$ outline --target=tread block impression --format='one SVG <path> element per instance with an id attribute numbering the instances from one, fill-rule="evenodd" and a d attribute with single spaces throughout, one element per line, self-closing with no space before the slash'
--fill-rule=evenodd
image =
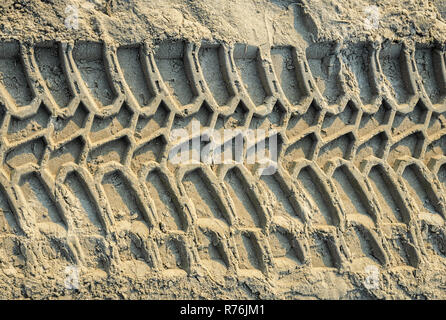
<path id="1" fill-rule="evenodd" d="M 208 87 L 217 103 L 221 106 L 227 103 L 230 97 L 235 94 L 229 89 L 227 72 L 224 59 L 225 52 L 223 46 L 206 46 L 202 45 L 199 51 L 199 60 L 201 67 L 201 69 Z"/>
<path id="2" fill-rule="evenodd" d="M 73 57 L 75 61 L 87 88 L 97 102 L 99 102 L 100 106 L 106 106 L 112 103 L 115 97 L 115 93 L 110 82 L 110 76 L 107 67 L 104 55 L 104 47 L 102 43 L 98 43 L 81 41 L 77 42 L 73 50 Z"/>
<path id="3" fill-rule="evenodd" d="M 184 219 L 180 210 L 180 204 L 178 200 L 174 195 L 174 192 L 171 188 L 166 176 L 157 169 L 153 169 L 148 173 L 146 181 L 146 185 L 153 200 L 155 205 L 162 229 L 173 230 L 184 230 L 186 226 Z"/>
<path id="4" fill-rule="evenodd" d="M 353 44 L 347 47 L 343 54 L 348 66 L 351 70 L 355 76 L 356 84 L 359 90 L 359 95 L 361 100 L 364 105 L 370 104 L 377 95 L 377 89 L 373 82 L 373 73 L 370 65 L 371 51 L 365 43 L 360 43 L 356 44 Z"/>
<path id="5" fill-rule="evenodd" d="M 320 92 L 327 100 L 329 104 L 335 103 L 342 94 L 342 89 L 339 76 L 341 66 L 338 59 L 333 52 L 333 46 L 336 44 L 330 43 L 319 43 L 317 44 L 313 44 L 307 48 L 306 53 L 308 63 L 313 77 Z"/>
<path id="6" fill-rule="evenodd" d="M 1 83 L 5 88 L 18 106 L 24 106 L 30 103 L 33 98 L 33 93 L 30 86 L 27 74 L 24 68 L 20 47 L 18 42 L 2 42 L 0 45 L 0 71 L 2 79 Z"/>
<path id="7" fill-rule="evenodd" d="M 16 117 L 11 117 L 8 128 L 7 137 L 8 140 L 13 143 L 29 137 L 30 136 L 38 134 L 47 127 L 48 122 L 50 118 L 51 114 L 44 104 L 41 104 L 36 114 L 27 118 L 23 119 Z"/>
<path id="8" fill-rule="evenodd" d="M 383 73 L 388 81 L 390 82 L 392 93 L 398 103 L 407 103 L 413 93 L 409 83 L 409 76 L 407 68 L 405 64 L 405 60 L 403 46 L 402 44 L 394 43 L 389 43 L 382 48 L 379 57 Z"/>
<path id="9" fill-rule="evenodd" d="M 199 239 L 198 250 L 200 259 L 205 265 L 212 274 L 222 275 L 226 274 L 228 269 L 229 263 L 227 255 L 222 245 L 221 241 L 217 238 L 216 234 L 208 230 L 199 228 L 200 230 L 199 235 Z"/>
<path id="10" fill-rule="evenodd" d="M 333 254 L 333 245 L 329 237 L 325 233 L 316 231 L 312 235 L 310 239 L 311 264 L 314 268 L 335 268 L 337 264 L 336 258 Z"/>
<path id="11" fill-rule="evenodd" d="M 168 239 L 163 239 L 159 247 L 159 251 L 162 257 L 162 265 L 165 271 L 177 272 L 179 271 L 183 272 L 187 272 L 189 267 L 187 255 L 184 245 L 180 240 L 173 238 L 166 238 Z"/>
<path id="12" fill-rule="evenodd" d="M 234 168 L 228 171 L 224 179 L 230 195 L 235 207 L 236 214 L 242 225 L 248 227 L 258 227 L 265 222 L 264 219 L 263 213 L 260 212 L 260 205 L 259 201 L 251 190 L 242 174 L 238 168 Z"/>
<path id="13" fill-rule="evenodd" d="M 39 224 L 44 224 L 53 223 L 65 227 L 65 222 L 64 222 L 59 209 L 52 198 L 48 194 L 48 189 L 40 177 L 34 172 L 22 176 L 19 182 L 19 185 L 29 205 L 28 207 L 30 212 Z"/>
<path id="14" fill-rule="evenodd" d="M 279 270 L 286 270 L 298 267 L 304 263 L 305 259 L 302 247 L 299 243 L 297 239 L 295 239 L 291 233 L 285 230 L 278 229 L 269 234 L 269 242 L 273 256 L 274 262 Z"/>
<path id="15" fill-rule="evenodd" d="M 262 255 L 261 250 L 257 241 L 254 236 L 251 232 L 242 232 L 237 235 L 235 240 L 238 254 L 238 265 L 241 270 L 248 270 L 253 269 L 262 270 Z"/>
<path id="16" fill-rule="evenodd" d="M 314 202 L 318 209 L 318 212 L 310 217 L 315 223 L 323 225 L 329 225 L 336 221 L 335 217 L 336 215 L 335 209 L 332 203 L 330 197 L 325 188 L 321 179 L 316 172 L 312 168 L 307 166 L 300 170 L 297 178 L 299 183 L 302 187 L 307 196 Z"/>
<path id="17" fill-rule="evenodd" d="M 133 95 L 141 107 L 148 105 L 151 100 L 155 95 L 152 88 L 149 85 L 148 78 L 149 80 L 149 74 L 144 62 L 140 47 L 120 47 L 117 53 L 119 63 L 124 75 L 125 80 L 130 88 Z"/>
<path id="18" fill-rule="evenodd" d="M 45 81 L 46 86 L 50 91 L 56 103 L 62 108 L 67 107 L 73 96 L 66 75 L 65 65 L 64 65 L 60 47 L 57 43 L 44 43 L 34 47 L 34 53 L 36 61 L 39 67 L 40 73 Z"/>
<path id="19" fill-rule="evenodd" d="M 129 108 L 124 104 L 121 108 L 119 112 L 115 115 L 102 118 L 103 117 L 94 117 L 89 136 L 92 142 L 96 142 L 117 134 L 123 130 L 129 127 L 133 114 Z"/>
<path id="20" fill-rule="evenodd" d="M 271 49 L 271 55 L 275 72 L 284 93 L 289 102 L 293 105 L 297 105 L 298 103 L 304 95 L 304 91 L 303 86 L 302 79 L 299 78 L 299 72 L 297 62 L 292 47 L 275 47 Z"/>
<path id="21" fill-rule="evenodd" d="M 8 152 L 5 161 L 7 171 L 17 169 L 28 164 L 35 164 L 37 165 L 41 163 L 47 145 L 43 138 L 38 138 L 19 145 Z"/>
<path id="22" fill-rule="evenodd" d="M 192 102 L 192 100 L 195 95 L 192 89 L 192 85 L 190 77 L 188 73 L 185 58 L 185 42 L 181 41 L 171 42 L 166 41 L 159 44 L 155 53 L 155 60 L 160 73 L 169 93 L 174 96 L 181 105 L 186 105 Z"/>
<path id="23" fill-rule="evenodd" d="M 263 75 L 259 72 L 261 67 L 259 59 L 259 52 L 257 47 L 241 45 L 235 45 L 233 56 L 242 81 L 244 86 L 252 100 L 256 105 L 262 104 L 267 94 L 265 90 L 265 80 Z"/>
<path id="24" fill-rule="evenodd" d="M 215 218 L 227 223 L 228 223 L 226 216 L 223 212 L 226 211 L 223 206 L 218 194 L 215 191 L 210 180 L 206 176 L 201 169 L 195 169 L 185 175 L 182 182 L 190 199 L 193 199 L 196 213 L 198 218 Z"/>
<path id="25" fill-rule="evenodd" d="M 415 58 L 417 65 L 418 72 L 422 79 L 425 90 L 433 104 L 438 104 L 443 100 L 446 94 L 446 85 L 444 76 L 441 72 L 444 59 L 440 51 L 432 47 L 426 47 L 418 44 L 415 53 Z"/>
<path id="26" fill-rule="evenodd" d="M 121 171 L 115 170 L 104 175 L 102 182 L 103 187 L 109 203 L 110 203 L 110 208 L 114 218 L 118 223 L 122 221 L 125 222 L 141 222 L 144 224 L 148 224 L 144 217 L 141 200 L 137 196 L 135 190 L 129 181 Z"/>
<path id="27" fill-rule="evenodd" d="M 92 233 L 100 235 L 105 234 L 105 230 L 101 220 L 99 211 L 96 203 L 85 181 L 81 178 L 79 174 L 72 170 L 66 177 L 64 184 L 64 199 L 72 212 L 71 217 L 78 232 Z"/>
<path id="28" fill-rule="evenodd" d="M 9 203 L 9 201 L 5 193 L 3 186 L 0 186 L 0 231 L 3 234 L 13 235 L 16 234 L 21 234 L 21 229 L 18 223 L 15 212 L 14 212 Z"/>

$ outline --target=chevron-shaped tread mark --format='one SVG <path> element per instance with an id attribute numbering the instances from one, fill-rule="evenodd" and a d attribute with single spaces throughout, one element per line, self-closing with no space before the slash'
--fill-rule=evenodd
<path id="1" fill-rule="evenodd" d="M 15 234 L 21 234 L 22 231 L 18 223 L 17 218 L 10 205 L 8 199 L 2 186 L 0 186 L 0 214 L 1 212 L 0 219 L 0 230 L 2 234 L 14 235 Z"/>
<path id="2" fill-rule="evenodd" d="M 171 238 L 163 241 L 159 247 L 159 250 L 163 258 L 162 264 L 164 269 L 169 271 L 174 270 L 186 271 L 188 267 L 188 264 L 184 246 L 180 241 L 176 239 Z"/>
<path id="3" fill-rule="evenodd" d="M 405 169 L 402 176 L 405 181 L 406 186 L 413 199 L 414 199 L 420 210 L 426 210 L 434 214 L 439 214 L 440 212 L 438 205 L 439 202 L 434 193 L 430 184 L 420 171 L 418 167 L 414 165 L 408 165 Z"/>
<path id="4" fill-rule="evenodd" d="M 173 191 L 169 185 L 167 178 L 158 169 L 153 169 L 147 176 L 146 184 L 157 209 L 157 213 L 163 228 L 167 228 L 169 230 L 183 230 L 185 227 L 185 223 L 184 218 L 180 212 L 180 205 L 177 198 L 173 195 Z"/>
<path id="5" fill-rule="evenodd" d="M 441 53 L 434 48 L 418 45 L 415 52 L 415 58 L 417 66 L 418 71 L 421 77 L 426 91 L 431 101 L 435 104 L 439 103 L 441 99 L 444 95 L 446 89 L 441 85 L 442 81 L 441 77 Z"/>
<path id="6" fill-rule="evenodd" d="M 379 166 L 374 166 L 370 171 L 368 175 L 370 181 L 372 186 L 373 190 L 377 196 L 383 216 L 382 216 L 384 223 L 400 223 L 404 222 L 403 217 L 404 208 L 403 205 L 403 201 L 399 193 L 395 192 L 396 186 L 390 179 L 384 170 Z"/>
<path id="7" fill-rule="evenodd" d="M 248 93 L 251 98 L 256 105 L 262 104 L 267 94 L 265 91 L 264 83 L 262 83 L 262 79 L 259 73 L 260 63 L 258 54 L 259 54 L 258 48 L 250 46 L 240 45 L 236 45 L 234 52 L 234 60 L 244 86 Z"/>
<path id="8" fill-rule="evenodd" d="M 142 204 L 140 199 L 138 199 L 134 188 L 133 188 L 128 180 L 120 171 L 116 170 L 108 173 L 102 178 L 102 184 L 110 206 L 114 219 L 118 222 L 123 221 L 128 222 L 139 221 L 145 223 L 147 223 L 142 212 Z"/>
<path id="9" fill-rule="evenodd" d="M 190 199 L 194 199 L 193 203 L 194 203 L 196 214 L 198 218 L 215 218 L 227 223 L 228 223 L 223 212 L 221 200 L 218 195 L 213 189 L 212 185 L 208 179 L 200 169 L 195 169 L 185 175 L 182 182 Z"/>
<path id="10" fill-rule="evenodd" d="M 76 109 L 75 113 L 71 116 L 65 117 L 59 117 L 55 118 L 54 123 L 54 130 L 53 135 L 54 139 L 58 142 L 63 141 L 76 134 L 84 128 L 87 124 L 89 113 L 85 106 L 81 103 Z"/>
<path id="11" fill-rule="evenodd" d="M 378 265 L 382 273 L 421 267 L 421 262 L 444 260 L 443 200 L 446 183 L 445 154 L 446 118 L 441 106 L 444 96 L 444 53 L 441 48 L 384 43 L 380 52 L 371 43 L 315 43 L 304 49 L 286 45 L 270 48 L 212 43 L 194 44 L 179 40 L 162 42 L 158 45 L 138 44 L 114 48 L 102 42 L 43 43 L 32 46 L 14 42 L 0 42 L 0 123 L 2 130 L 0 149 L 3 165 L 0 171 L 0 259 L 0 271 L 11 267 L 24 274 L 33 268 L 34 250 L 44 266 L 80 265 L 100 277 L 106 277 L 120 270 L 145 278 L 173 278 L 199 273 L 223 283 L 228 275 L 271 279 L 278 274 L 286 280 L 311 272 L 330 272 L 344 268 L 360 274 L 364 265 Z M 249 157 L 260 154 L 264 142 L 267 159 L 273 151 L 272 144 L 277 137 L 278 157 L 273 175 L 261 174 L 260 162 L 251 163 Z M 181 148 L 171 138 L 175 129 L 184 129 L 180 143 L 196 161 L 174 163 L 170 160 Z M 225 141 L 206 140 L 202 130 L 213 130 L 223 135 L 225 129 L 238 130 Z M 246 129 L 263 130 L 267 135 L 252 142 L 245 138 Z M 199 152 L 206 146 L 213 147 L 214 162 Z M 214 159 L 231 150 L 228 163 L 219 163 Z M 193 125 L 199 123 L 201 135 L 190 136 Z M 352 88 L 344 88 L 344 82 L 351 80 Z"/>
<path id="12" fill-rule="evenodd" d="M 310 106 L 305 113 L 301 114 L 293 114 L 288 121 L 287 130 L 286 134 L 289 139 L 292 139 L 298 136 L 304 132 L 309 128 L 317 124 L 318 119 L 320 114 L 320 109 L 314 105 L 314 101 Z"/>
<path id="13" fill-rule="evenodd" d="M 129 127 L 132 117 L 132 113 L 126 105 L 124 104 L 121 108 L 118 114 L 104 118 L 98 117 L 94 117 L 89 136 L 90 140 L 94 142 L 102 140 L 119 133 L 124 129 Z"/>
<path id="14" fill-rule="evenodd" d="M 368 207 L 368 203 L 365 197 L 363 189 L 359 186 L 359 182 L 345 166 L 341 166 L 334 171 L 333 177 L 338 193 L 340 196 L 345 207 L 347 214 L 361 214 L 370 217 L 370 210 Z"/>
<path id="15" fill-rule="evenodd" d="M 38 46 L 34 47 L 35 56 L 38 67 L 47 87 L 50 91 L 56 103 L 62 108 L 67 107 L 73 96 L 70 90 L 67 78 L 65 74 L 66 70 L 62 62 L 61 52 L 60 47 L 55 43 Z"/>
<path id="16" fill-rule="evenodd" d="M 144 137 L 149 137 L 160 129 L 166 126 L 169 116 L 169 109 L 162 103 L 161 103 L 154 114 L 150 116 L 146 116 L 142 115 L 139 117 L 136 125 L 135 136 L 138 140 Z"/>
<path id="17" fill-rule="evenodd" d="M 259 246 L 257 242 L 252 233 L 248 232 L 243 232 L 235 236 L 237 237 L 235 241 L 239 258 L 239 268 L 243 270 L 255 269 L 260 270 L 262 269 L 261 255 Z"/>
<path id="18" fill-rule="evenodd" d="M 9 124 L 8 129 L 7 139 L 12 143 L 28 138 L 29 136 L 37 134 L 46 128 L 48 124 L 51 114 L 43 103 L 39 108 L 36 114 L 32 116 L 25 119 L 21 119 L 16 117 L 11 117 Z"/>
<path id="19" fill-rule="evenodd" d="M 284 270 L 288 270 L 290 265 L 297 267 L 303 264 L 304 257 L 299 244 L 298 245 L 297 240 L 292 237 L 289 232 L 276 230 L 270 234 L 269 242 L 273 256 L 274 261 L 278 268 Z"/>
<path id="20" fill-rule="evenodd" d="M 318 232 L 316 232 L 311 235 L 310 241 L 311 263 L 312 266 L 318 268 L 334 268 L 336 265 L 336 261 L 333 255 L 332 249 L 332 245 L 329 238 L 325 234 Z"/>
<path id="21" fill-rule="evenodd" d="M 199 51 L 199 58 L 200 64 L 206 83 L 214 98 L 219 105 L 223 105 L 227 103 L 232 93 L 228 89 L 227 76 L 225 75 L 224 64 L 224 47 L 220 46 L 202 46 Z"/>
<path id="22" fill-rule="evenodd" d="M 2 84 L 14 100 L 20 107 L 28 104 L 33 100 L 33 94 L 24 68 L 22 56 L 19 44 L 16 42 L 5 42 L 0 44 L 0 71 L 2 78 Z"/>
<path id="23" fill-rule="evenodd" d="M 297 178 L 299 183 L 305 191 L 307 196 L 314 202 L 318 209 L 318 213 L 309 217 L 316 223 L 324 225 L 328 225 L 332 224 L 335 220 L 333 218 L 335 214 L 333 204 L 329 202 L 331 201 L 330 197 L 327 193 L 320 178 L 312 168 L 308 167 L 304 167 L 299 173 Z"/>
<path id="24" fill-rule="evenodd" d="M 134 97 L 141 106 L 146 106 L 155 95 L 152 88 L 151 89 L 148 83 L 148 75 L 149 71 L 145 69 L 143 62 L 144 57 L 140 47 L 120 47 L 117 53 L 120 66 L 122 70 L 126 81 L 131 90 Z"/>
<path id="25" fill-rule="evenodd" d="M 395 116 L 394 121 L 392 125 L 392 134 L 396 136 L 403 134 L 408 131 L 412 128 L 416 126 L 425 122 L 427 113 L 427 109 L 423 106 L 422 102 L 415 105 L 415 106 L 413 111 L 409 113 L 405 114 L 397 113 Z"/>
<path id="26" fill-rule="evenodd" d="M 228 268 L 228 264 L 227 257 L 222 246 L 221 242 L 217 239 L 216 235 L 208 230 L 202 230 L 199 226 L 199 239 L 198 250 L 201 262 L 210 270 L 212 270 L 213 274 L 220 275 L 226 275 Z"/>
<path id="27" fill-rule="evenodd" d="M 257 129 L 268 131 L 270 129 L 279 129 L 283 124 L 284 119 L 286 115 L 286 110 L 279 101 L 274 106 L 270 113 L 265 117 L 261 117 L 257 116 L 252 118 L 250 125 L 250 129 L 256 130 Z"/>
<path id="28" fill-rule="evenodd" d="M 395 97 L 398 103 L 403 103 L 407 102 L 411 93 L 409 87 L 408 80 L 406 76 L 407 71 L 404 64 L 404 50 L 401 44 L 392 43 L 384 46 L 380 53 L 379 59 L 381 64 L 382 70 L 386 78 L 389 82 L 391 86 L 392 93 Z"/>
<path id="29" fill-rule="evenodd" d="M 380 265 L 384 263 L 382 253 L 379 249 L 371 234 L 366 228 L 358 226 L 353 226 L 347 229 L 345 239 L 348 245 L 347 245 L 350 251 L 352 259 L 357 261 L 358 264 L 362 267 L 369 265 Z"/>
<path id="30" fill-rule="evenodd" d="M 384 125 L 388 123 L 390 117 L 391 111 L 387 105 L 384 102 L 375 113 L 364 113 L 361 118 L 358 132 L 360 136 L 366 135 L 380 129 Z"/>
<path id="31" fill-rule="evenodd" d="M 345 59 L 348 63 L 348 67 L 350 68 L 354 75 L 359 93 L 361 101 L 365 104 L 371 103 L 373 98 L 377 95 L 377 91 L 373 83 L 373 76 L 370 64 L 371 51 L 366 44 L 362 43 L 358 43 L 348 47 L 345 51 L 344 55 Z"/>
<path id="32" fill-rule="evenodd" d="M 185 105 L 189 104 L 192 100 L 194 95 L 190 83 L 191 83 L 185 65 L 185 44 L 183 41 L 171 42 L 166 41 L 159 44 L 155 54 L 155 58 L 159 71 L 170 94 L 174 96 L 180 104 Z"/>
<path id="33" fill-rule="evenodd" d="M 275 73 L 282 88 L 287 98 L 291 104 L 296 105 L 300 100 L 304 94 L 302 88 L 303 85 L 298 77 L 297 63 L 293 56 L 293 51 L 292 47 L 275 47 L 271 49 L 271 55 Z"/>
<path id="34" fill-rule="evenodd" d="M 100 105 L 105 106 L 111 104 L 115 96 L 109 79 L 107 73 L 103 48 L 103 44 L 91 42 L 83 42 L 85 41 L 76 43 L 76 44 L 73 50 L 73 57 L 89 92 Z"/>
<path id="35" fill-rule="evenodd" d="M 323 138 L 330 136 L 340 131 L 345 127 L 354 124 L 357 114 L 357 110 L 353 104 L 349 103 L 341 113 L 337 115 L 333 115 L 327 114 L 326 115 L 323 122 L 322 127 L 321 133 Z"/>
<path id="36" fill-rule="evenodd" d="M 342 92 L 340 85 L 340 81 L 338 77 L 340 72 L 340 63 L 336 56 L 332 52 L 333 43 L 319 43 L 311 45 L 307 48 L 306 52 L 308 63 L 317 86 L 322 94 L 327 100 L 331 104 L 335 103 L 337 99 L 341 96 Z"/>
<path id="37" fill-rule="evenodd" d="M 259 214 L 259 209 L 253 201 L 254 196 L 252 191 L 248 187 L 245 179 L 241 175 L 240 169 L 234 168 L 227 172 L 225 178 L 225 182 L 232 200 L 233 200 L 237 217 L 239 218 L 242 225 L 248 227 L 259 227 L 262 222 L 262 218 Z"/>
<path id="38" fill-rule="evenodd" d="M 8 169 L 16 169 L 23 166 L 30 164 L 34 164 L 36 165 L 40 164 L 44 154 L 47 145 L 43 138 L 38 138 L 25 143 L 24 143 L 9 151 L 6 155 L 5 163 Z"/>
<path id="39" fill-rule="evenodd" d="M 19 182 L 19 185 L 23 193 L 27 200 L 29 210 L 36 220 L 37 223 L 42 224 L 53 223 L 65 227 L 65 222 L 64 222 L 59 209 L 52 198 L 48 195 L 48 191 L 41 179 L 35 172 L 22 176 Z"/>
<path id="40" fill-rule="evenodd" d="M 297 218 L 302 216 L 301 209 L 300 209 L 296 200 L 292 198 L 291 191 L 287 186 L 283 185 L 277 176 L 277 173 L 273 175 L 262 175 L 261 180 L 269 190 L 273 201 L 274 209 L 275 214 L 280 214 L 285 216 Z"/>
<path id="41" fill-rule="evenodd" d="M 64 199 L 72 212 L 71 214 L 75 227 L 81 232 L 92 233 L 98 235 L 104 235 L 105 230 L 100 218 L 98 208 L 93 196 L 89 190 L 89 187 L 75 171 L 71 171 L 67 176 L 64 182 L 65 190 Z"/>

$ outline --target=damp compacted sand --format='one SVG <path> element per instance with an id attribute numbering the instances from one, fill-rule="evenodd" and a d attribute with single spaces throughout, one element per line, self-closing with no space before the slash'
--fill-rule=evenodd
<path id="1" fill-rule="evenodd" d="M 307 0 L 71 0 L 4 0 L 0 6 L 0 298 L 37 299 L 71 298 L 154 299 L 446 299 L 446 194 L 446 2 L 417 0 L 388 1 Z M 222 162 L 215 155 L 228 155 Z"/>

